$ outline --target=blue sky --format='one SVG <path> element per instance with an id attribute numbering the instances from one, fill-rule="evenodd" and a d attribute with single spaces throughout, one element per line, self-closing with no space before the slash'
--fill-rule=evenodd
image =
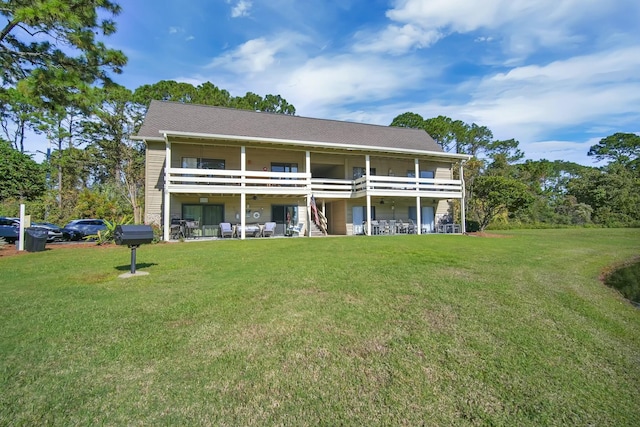
<path id="1" fill-rule="evenodd" d="M 122 75 L 115 76 L 116 81 L 131 89 L 165 80 L 187 81 L 195 85 L 208 81 L 238 97 L 249 91 L 262 95 L 280 94 L 297 108 L 297 115 L 387 125 L 399 114 L 410 111 L 427 118 L 442 115 L 491 128 L 496 139 L 517 139 L 527 158 L 571 161 L 595 165 L 586 154 L 590 146 L 614 132 L 640 132 L 640 3 L 636 0 L 316 0 L 120 0 L 123 11 L 116 19 L 119 32 L 105 40 L 109 46 L 124 51 L 130 60 Z"/>

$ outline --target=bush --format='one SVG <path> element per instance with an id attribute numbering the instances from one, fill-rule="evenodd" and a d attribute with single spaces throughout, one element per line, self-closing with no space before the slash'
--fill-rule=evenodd
<path id="1" fill-rule="evenodd" d="M 605 283 L 606 285 L 618 290 L 625 298 L 631 301 L 635 304 L 640 306 L 640 261 L 636 261 L 635 263 L 619 268 L 608 275 L 605 279 Z"/>
<path id="2" fill-rule="evenodd" d="M 125 225 L 130 224 L 134 221 L 132 217 L 123 216 L 119 221 L 112 221 L 104 220 L 107 228 L 104 230 L 98 231 L 97 235 L 86 236 L 85 239 L 92 240 L 96 240 L 98 245 L 101 245 L 114 243 L 115 237 L 115 231 L 118 225 Z"/>

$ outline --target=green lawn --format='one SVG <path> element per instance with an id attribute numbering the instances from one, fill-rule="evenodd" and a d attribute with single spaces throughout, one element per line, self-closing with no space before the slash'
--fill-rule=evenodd
<path id="1" fill-rule="evenodd" d="M 640 418 L 640 312 L 597 280 L 603 268 L 640 254 L 640 229 L 570 229 L 503 232 L 509 238 L 486 238 L 450 235 L 267 239 L 146 245 L 137 250 L 138 269 L 151 275 L 124 279 L 117 276 L 129 270 L 130 252 L 126 247 L 78 247 L 0 258 L 0 425 L 364 425 L 482 425 L 529 426 L 552 425 L 638 426 Z"/>

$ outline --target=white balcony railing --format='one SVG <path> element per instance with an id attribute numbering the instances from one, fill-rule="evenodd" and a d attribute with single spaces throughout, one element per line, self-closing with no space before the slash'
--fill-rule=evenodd
<path id="1" fill-rule="evenodd" d="M 318 197 L 347 198 L 362 197 L 368 194 L 372 196 L 413 196 L 447 198 L 460 198 L 462 193 L 462 184 L 460 180 L 447 180 L 443 179 L 377 176 L 362 177 L 354 180 L 319 178 L 311 178 L 310 174 L 302 172 L 296 173 L 228 170 L 168 168 L 168 191 L 176 193 L 266 194 L 283 195 L 305 195 L 310 193 Z"/>

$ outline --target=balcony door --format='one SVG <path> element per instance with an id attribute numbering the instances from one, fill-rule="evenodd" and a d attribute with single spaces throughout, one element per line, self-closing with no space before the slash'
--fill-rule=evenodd
<path id="1" fill-rule="evenodd" d="M 422 233 L 430 233 L 434 232 L 435 223 L 434 206 L 423 206 L 421 209 L 421 227 Z M 409 206 L 409 210 L 408 214 L 410 220 L 411 218 L 414 222 L 417 221 L 416 209 L 415 206 Z"/>
<path id="2" fill-rule="evenodd" d="M 271 205 L 271 221 L 276 222 L 276 234 L 285 234 L 286 230 L 291 227 L 297 225 L 299 221 L 298 214 L 298 205 Z"/>
<path id="3" fill-rule="evenodd" d="M 213 225 L 219 225 L 220 222 L 224 222 L 224 205 L 210 204 L 182 204 L 182 218 L 188 220 L 198 221 L 200 226 Z"/>

